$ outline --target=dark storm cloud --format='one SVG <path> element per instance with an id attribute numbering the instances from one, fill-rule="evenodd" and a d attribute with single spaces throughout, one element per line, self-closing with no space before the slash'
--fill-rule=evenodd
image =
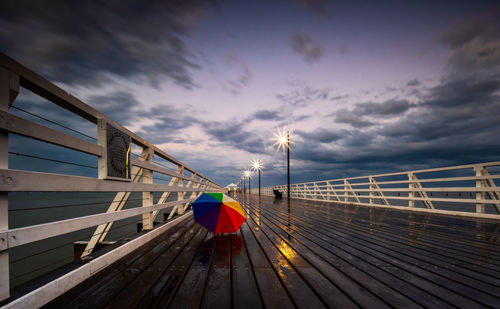
<path id="1" fill-rule="evenodd" d="M 356 128 L 368 127 L 374 125 L 375 123 L 366 119 L 366 117 L 374 117 L 381 116 L 385 118 L 397 116 L 403 114 L 415 105 L 405 100 L 390 100 L 380 103 L 366 102 L 368 103 L 359 103 L 355 104 L 353 109 L 340 109 L 334 113 L 336 122 L 348 124 Z"/>
<path id="2" fill-rule="evenodd" d="M 433 106 L 434 107 L 451 108 L 472 107 L 481 108 L 485 105 L 491 104 L 498 100 L 498 94 L 494 93 L 499 90 L 500 74 L 498 74 L 483 78 L 456 78 L 446 81 L 430 90 L 430 94 L 424 104 Z"/>
<path id="3" fill-rule="evenodd" d="M 304 140 L 315 142 L 324 143 L 330 143 L 338 140 L 342 138 L 347 133 L 344 130 L 340 131 L 334 131 L 321 128 L 314 130 L 310 132 L 299 130 L 294 131 L 294 134 L 298 135 Z"/>
<path id="4" fill-rule="evenodd" d="M 195 85 L 188 71 L 199 67 L 181 38 L 193 28 L 204 11 L 205 1 L 152 1 L 145 4 L 141 1 L 71 1 L 53 0 L 41 1 L 3 1 L 0 5 L 0 44 L 4 52 L 53 81 L 59 81 L 70 84 L 98 85 L 106 82 L 105 75 L 110 73 L 125 77 L 144 77 L 155 86 L 161 78 L 167 77 L 185 88 L 190 88 Z"/>
<path id="5" fill-rule="evenodd" d="M 100 112 L 116 121 L 122 125 L 129 125 L 134 117 L 135 114 L 132 110 L 140 104 L 136 99 L 133 94 L 126 92 L 118 91 L 111 94 L 105 95 L 98 95 L 89 97 L 88 101 L 89 105 L 90 105 Z"/>
<path id="6" fill-rule="evenodd" d="M 359 115 L 355 113 L 352 111 L 345 109 L 341 109 L 336 112 L 335 113 L 335 122 L 340 123 L 345 123 L 350 125 L 355 128 L 359 128 L 368 127 L 374 125 L 374 123 L 366 120 L 364 119 L 363 115 Z"/>
<path id="7" fill-rule="evenodd" d="M 415 79 L 408 81 L 407 86 L 410 87 L 415 87 L 421 85 L 421 83 L 418 79 Z"/>
<path id="8" fill-rule="evenodd" d="M 349 95 L 338 95 L 340 96 L 335 96 L 330 98 L 330 100 L 334 101 L 339 100 L 345 99 L 349 97 Z"/>
<path id="9" fill-rule="evenodd" d="M 444 139 L 448 142 L 452 141 L 462 143 L 467 142 L 471 143 L 475 140 L 481 140 L 483 144 L 489 141 L 495 145 L 497 138 L 495 132 L 500 132 L 500 123 L 497 118 L 500 111 L 500 97 L 498 93 L 500 89 L 500 74 L 483 80 L 469 79 L 455 79 L 447 81 L 431 89 L 429 96 L 418 105 L 422 108 L 415 113 L 409 114 L 398 122 L 384 126 L 380 131 L 381 135 L 400 138 L 413 142 L 440 140 Z"/>
<path id="10" fill-rule="evenodd" d="M 285 118 L 282 114 L 281 115 L 279 110 L 260 110 L 252 114 L 248 119 L 249 121 L 254 120 L 275 121 L 280 121 L 284 119 Z"/>
<path id="11" fill-rule="evenodd" d="M 488 15 L 456 22 L 452 26 L 439 36 L 437 41 L 449 47 L 450 51 L 449 53 L 448 62 L 452 69 L 459 71 L 464 71 L 480 69 L 488 69 L 500 65 L 500 29 L 498 25 L 499 14 L 498 10 L 492 12 Z"/>
<path id="12" fill-rule="evenodd" d="M 311 118 L 311 115 L 296 115 L 292 116 L 291 120 L 293 121 L 291 122 L 298 122 Z M 279 125 L 281 126 L 285 126 L 285 124 L 281 124 L 283 125 Z"/>
<path id="13" fill-rule="evenodd" d="M 179 130 L 198 124 L 203 123 L 198 119 L 191 116 L 185 110 L 179 109 L 171 105 L 165 104 L 164 105 L 156 106 L 148 110 L 139 112 L 137 116 L 149 120 L 155 123 L 152 125 L 146 125 L 141 127 L 140 132 L 141 136 L 147 136 L 149 141 L 155 144 L 159 144 L 167 142 L 174 142 L 179 140 Z"/>
<path id="14" fill-rule="evenodd" d="M 309 62 L 316 61 L 320 59 L 324 56 L 325 50 L 323 46 L 309 35 L 301 32 L 297 32 L 297 31 L 292 34 L 291 38 L 291 42 L 292 50 L 297 53 L 304 57 L 305 60 Z"/>
<path id="15" fill-rule="evenodd" d="M 264 141 L 255 135 L 245 129 L 246 124 L 243 122 L 230 121 L 232 122 L 208 122 L 203 124 L 202 126 L 205 132 L 218 141 L 226 145 L 253 153 L 264 153 L 265 147 Z"/>
<path id="16" fill-rule="evenodd" d="M 302 86 L 285 94 L 280 94 L 276 95 L 276 98 L 286 105 L 290 105 L 296 107 L 304 107 L 315 101 L 322 100 L 327 100 L 329 95 L 330 89 L 317 89 L 307 86 Z"/>
<path id="17" fill-rule="evenodd" d="M 382 103 L 360 103 L 356 104 L 353 111 L 355 114 L 362 115 L 388 116 L 400 115 L 416 105 L 412 104 L 405 100 L 390 100 Z"/>
<path id="18" fill-rule="evenodd" d="M 351 122 L 354 128 L 349 130 L 331 131 L 324 129 L 317 129 L 313 131 L 295 131 L 300 138 L 294 146 L 292 157 L 305 163 L 301 171 L 306 175 L 313 175 L 311 180 L 317 180 L 320 174 L 323 179 L 379 173 L 391 171 L 464 164 L 481 162 L 496 161 L 500 155 L 500 141 L 498 137 L 500 130 L 500 122 L 498 118 L 500 111 L 500 74 L 481 79 L 474 78 L 450 79 L 443 79 L 440 85 L 431 88 L 418 104 L 412 104 L 405 101 L 390 101 L 383 103 L 357 103 L 352 110 L 344 110 L 346 115 L 338 114 Z M 375 126 L 370 126 L 362 116 L 369 114 L 392 117 L 393 121 Z"/>

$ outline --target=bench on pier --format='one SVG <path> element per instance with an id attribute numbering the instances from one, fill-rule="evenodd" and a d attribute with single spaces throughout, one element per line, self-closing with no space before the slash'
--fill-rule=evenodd
<path id="1" fill-rule="evenodd" d="M 283 197 L 282 191 L 281 193 L 278 189 L 273 189 L 273 192 L 275 196 L 275 198 L 280 199 Z"/>

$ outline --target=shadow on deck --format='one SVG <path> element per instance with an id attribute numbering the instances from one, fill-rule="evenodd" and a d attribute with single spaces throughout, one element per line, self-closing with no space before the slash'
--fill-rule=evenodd
<path id="1" fill-rule="evenodd" d="M 363 307 L 367 308 L 388 307 L 462 307 L 466 308 L 487 307 L 500 308 L 500 224 L 492 221 L 464 219 L 383 209 L 337 205 L 330 203 L 292 200 L 289 204 L 286 199 L 275 201 L 270 197 L 253 196 L 242 201 L 249 216 L 237 234 L 215 236 L 199 226 L 191 217 L 179 228 L 173 229 L 71 290 L 47 305 L 54 308 L 105 307 L 119 308 L 138 307 L 161 307 L 184 308 L 212 307 L 223 308 L 278 308 Z"/>

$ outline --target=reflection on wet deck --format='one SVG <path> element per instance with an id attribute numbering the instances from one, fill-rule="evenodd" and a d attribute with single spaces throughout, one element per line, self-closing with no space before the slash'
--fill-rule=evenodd
<path id="1" fill-rule="evenodd" d="M 500 224 L 496 222 L 465 219 L 384 209 L 338 205 L 329 203 L 294 200 L 288 203 L 286 199 L 276 201 L 269 197 L 252 196 L 250 200 L 240 198 L 249 216 L 237 234 L 214 236 L 190 219 L 180 228 L 167 232 L 156 241 L 141 248 L 49 304 L 49 307 L 152 307 L 193 308 L 201 307 L 236 308 L 260 308 L 381 307 L 493 307 L 500 308 Z"/>

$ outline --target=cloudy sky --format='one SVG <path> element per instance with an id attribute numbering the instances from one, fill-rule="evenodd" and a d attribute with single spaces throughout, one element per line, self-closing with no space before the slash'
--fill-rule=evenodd
<path id="1" fill-rule="evenodd" d="M 264 161 L 263 186 L 286 183 L 286 155 L 273 149 L 273 136 L 278 128 L 291 128 L 294 136 L 291 157 L 292 182 L 297 182 L 500 160 L 500 6 L 497 1 L 342 1 L 304 0 L 258 1 L 149 1 L 146 6 L 144 1 L 18 1 L 3 1 L 0 5 L 0 50 L 12 57 L 222 185 L 236 181 L 252 159 L 260 159 Z M 15 105 L 37 112 L 37 99 L 22 93 Z M 79 122 L 64 123 L 64 119 L 58 119 L 66 125 L 86 130 Z"/>

